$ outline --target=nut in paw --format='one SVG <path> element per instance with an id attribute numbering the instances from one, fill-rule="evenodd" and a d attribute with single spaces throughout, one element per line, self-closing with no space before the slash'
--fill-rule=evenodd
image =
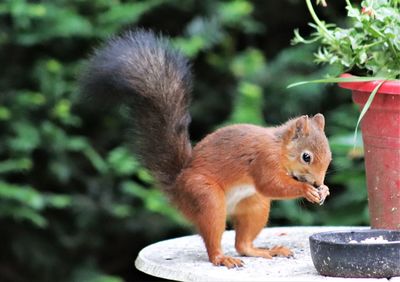
<path id="1" fill-rule="evenodd" d="M 324 202 L 327 196 L 330 195 L 329 189 L 326 185 L 322 185 L 317 188 L 320 199 L 319 205 L 323 205 Z"/>

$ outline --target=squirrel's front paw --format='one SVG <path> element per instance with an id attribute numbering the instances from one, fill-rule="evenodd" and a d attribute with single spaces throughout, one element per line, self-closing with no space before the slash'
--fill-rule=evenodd
<path id="1" fill-rule="evenodd" d="M 309 202 L 316 203 L 320 203 L 321 201 L 320 195 L 318 190 L 312 186 L 308 184 L 305 184 L 304 189 L 304 196 Z"/>
<path id="2" fill-rule="evenodd" d="M 319 194 L 320 200 L 319 204 L 322 205 L 323 205 L 324 202 L 327 196 L 330 195 L 329 188 L 325 185 L 324 184 L 320 186 L 317 189 Z"/>
<path id="3" fill-rule="evenodd" d="M 219 266 L 225 266 L 228 268 L 241 267 L 245 264 L 244 263 L 242 260 L 228 256 L 220 255 L 221 256 L 217 256 L 213 259 L 211 261 L 214 265 Z"/>

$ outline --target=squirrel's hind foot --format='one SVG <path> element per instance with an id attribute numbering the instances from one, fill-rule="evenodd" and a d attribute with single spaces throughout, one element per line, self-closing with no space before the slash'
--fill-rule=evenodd
<path id="1" fill-rule="evenodd" d="M 252 257 L 260 257 L 268 259 L 272 259 L 272 257 L 279 256 L 289 257 L 293 256 L 293 252 L 290 249 L 283 246 L 275 246 L 270 249 L 264 248 L 257 248 L 252 246 L 248 246 L 245 248 L 239 248 L 238 252 L 242 255 Z"/>
<path id="2" fill-rule="evenodd" d="M 273 256 L 278 256 L 291 257 L 293 256 L 293 252 L 288 248 L 283 246 L 277 245 L 279 246 L 274 246 L 273 248 L 269 249 L 270 254 Z"/>

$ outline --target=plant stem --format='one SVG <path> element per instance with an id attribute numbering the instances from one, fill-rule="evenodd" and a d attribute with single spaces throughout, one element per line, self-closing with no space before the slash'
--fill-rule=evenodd
<path id="1" fill-rule="evenodd" d="M 309 11 L 314 21 L 324 32 L 329 38 L 329 39 L 334 40 L 334 38 L 330 33 L 329 31 L 319 19 L 315 12 L 315 11 L 312 5 L 311 0 L 306 0 L 306 3 Z"/>
<path id="2" fill-rule="evenodd" d="M 367 49 L 383 43 L 384 41 L 385 40 L 380 40 L 375 42 L 374 42 L 370 44 L 368 44 L 364 46 L 366 50 Z"/>

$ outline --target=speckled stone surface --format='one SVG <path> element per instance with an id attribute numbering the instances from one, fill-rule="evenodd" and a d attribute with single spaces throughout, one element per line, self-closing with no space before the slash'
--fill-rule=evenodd
<path id="1" fill-rule="evenodd" d="M 134 265 L 140 270 L 150 275 L 167 279 L 181 281 L 346 281 L 350 280 L 359 281 L 388 281 L 388 279 L 356 279 L 327 277 L 319 275 L 313 265 L 310 254 L 308 237 L 314 233 L 335 230 L 344 230 L 357 229 L 361 227 L 280 227 L 278 228 L 265 228 L 254 242 L 256 246 L 268 248 L 278 245 L 283 245 L 292 249 L 295 257 L 291 258 L 276 257 L 270 260 L 250 257 L 240 257 L 246 263 L 244 267 L 233 269 L 213 266 L 209 261 L 201 237 L 197 235 L 183 237 L 164 241 L 153 244 L 143 249 L 139 254 Z M 234 231 L 226 231 L 223 236 L 222 243 L 226 255 L 239 257 L 234 248 Z M 389 280 L 391 282 L 400 281 L 400 277 L 396 277 Z"/>

